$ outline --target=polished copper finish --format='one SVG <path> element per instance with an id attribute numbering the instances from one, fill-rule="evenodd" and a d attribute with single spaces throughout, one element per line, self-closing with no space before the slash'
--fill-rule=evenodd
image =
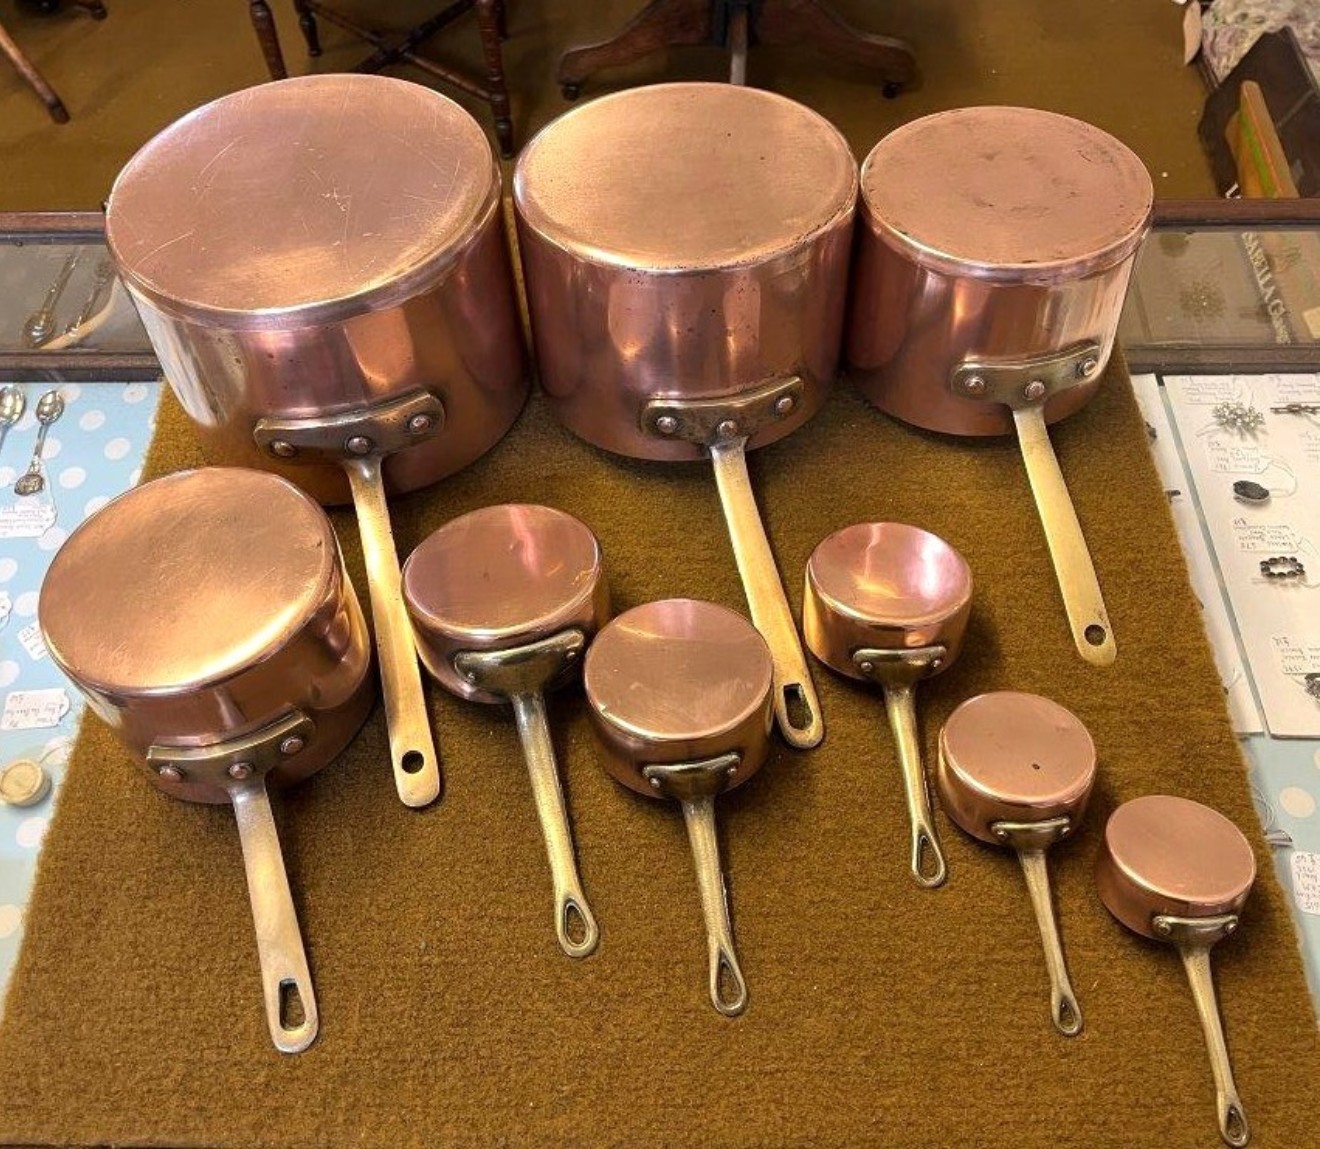
<path id="1" fill-rule="evenodd" d="M 257 420 L 269 417 L 311 418 L 358 410 L 420 388 L 441 398 L 447 415 L 442 432 L 386 459 L 385 478 L 394 491 L 419 488 L 467 465 L 498 441 L 518 414 L 527 393 L 519 323 L 500 210 L 500 172 L 481 127 L 456 104 L 428 88 L 379 76 L 332 74 L 263 84 L 216 100 L 183 117 L 144 145 L 118 175 L 106 207 L 107 245 L 142 317 L 167 378 L 214 460 L 278 471 L 325 502 L 346 502 L 348 485 L 332 461 L 286 463 L 253 442 Z"/>
<path id="2" fill-rule="evenodd" d="M 936 113 L 901 126 L 879 141 L 862 166 L 858 234 L 845 354 L 850 378 L 881 410 L 927 429 L 962 435 L 1011 434 L 1014 420 L 1005 406 L 954 393 L 950 386 L 953 370 L 966 359 L 1024 359 L 1091 341 L 1098 345 L 1096 367 L 1080 383 L 1049 398 L 1044 417 L 1052 422 L 1080 408 L 1094 393 L 1113 344 L 1136 251 L 1149 228 L 1154 190 L 1140 159 L 1118 140 L 1089 124 L 1050 112 L 1014 107 L 974 107 Z"/>
<path id="3" fill-rule="evenodd" d="M 1056 842 L 1073 836 L 1085 812 L 1096 774 L 1096 750 L 1089 733 L 1077 717 L 1061 706 L 1039 695 L 1005 691 L 981 695 L 959 704 L 944 725 L 939 738 L 938 787 L 945 810 L 963 830 L 980 840 L 1014 849 L 1018 854 L 1042 939 L 1051 986 L 1051 1017 L 1056 1028 L 1066 1036 L 1077 1036 L 1084 1026 L 1070 980 L 1054 913 L 1045 851 Z"/>
<path id="4" fill-rule="evenodd" d="M 1097 885 L 1100 897 L 1112 914 L 1128 928 L 1146 937 L 1164 939 L 1153 923 L 1156 916 L 1209 917 L 1240 913 L 1256 876 L 1255 859 L 1248 840 L 1232 822 L 1217 811 L 1189 799 L 1165 795 L 1148 795 L 1126 802 L 1113 812 L 1105 828 L 1104 847 L 1097 864 Z"/>
<path id="5" fill-rule="evenodd" d="M 483 508 L 450 521 L 420 544 L 403 566 L 403 590 L 423 663 L 445 688 L 461 697 L 491 704 L 508 700 L 484 690 L 464 678 L 454 666 L 455 656 L 463 651 L 498 651 L 526 645 L 577 628 L 589 640 L 609 616 L 609 594 L 599 542 L 587 526 L 572 516 L 547 506 L 507 504 Z M 559 680 L 545 684 L 551 689 L 569 677 L 569 667 Z"/>
<path id="6" fill-rule="evenodd" d="M 569 820 L 547 718 L 544 693 L 567 682 L 579 669 L 586 646 L 609 615 L 609 602 L 599 543 L 587 526 L 569 514 L 544 506 L 511 504 L 483 508 L 453 520 L 425 539 L 404 565 L 403 590 L 423 663 L 446 688 L 462 697 L 485 702 L 509 702 L 513 707 L 548 855 L 555 889 L 555 928 L 562 950 L 571 957 L 586 957 L 596 949 L 600 933 L 578 875 Z"/>
<path id="7" fill-rule="evenodd" d="M 258 945 L 268 1028 L 276 1048 L 300 1053 L 314 1041 L 320 1024 L 316 1001 L 266 788 L 304 779 L 333 760 L 365 721 L 375 696 L 367 629 L 326 515 L 311 498 L 280 477 L 242 469 L 208 468 L 174 474 L 133 489 L 85 520 L 56 554 L 42 588 L 38 614 L 50 656 L 140 761 L 155 786 L 173 797 L 200 802 L 232 802 L 240 834 Z"/>
<path id="8" fill-rule="evenodd" d="M 746 781 L 765 761 L 772 718 L 773 662 L 764 639 L 744 617 L 714 604 L 687 599 L 652 602 L 628 611 L 603 627 L 588 654 L 583 674 L 591 719 L 604 751 L 605 768 L 618 782 L 640 793 L 681 802 L 698 881 L 708 941 L 708 993 L 715 1009 L 729 1018 L 743 1013 L 749 996 L 735 948 L 715 826 L 715 798 Z"/>
<path id="9" fill-rule="evenodd" d="M 964 831 L 982 841 L 1002 846 L 1006 840 L 993 829 L 1000 822 L 1039 824 L 1066 817 L 1074 829 L 1084 816 L 1096 775 L 1098 755 L 1090 733 L 1074 714 L 1051 700 L 1034 694 L 1006 691 L 981 695 L 961 703 L 948 718 L 939 736 L 938 786 L 945 811 Z"/>
<path id="10" fill-rule="evenodd" d="M 896 523 L 863 523 L 843 528 L 819 543 L 808 560 L 805 579 L 803 622 L 807 646 L 827 667 L 848 677 L 880 684 L 899 756 L 911 830 L 910 867 L 916 882 L 930 889 L 946 881 L 947 869 L 934 820 L 922 758 L 915 707 L 917 682 L 946 670 L 960 652 L 971 606 L 972 582 L 969 566 L 959 552 L 938 536 L 914 526 Z"/>
<path id="11" fill-rule="evenodd" d="M 1120 922 L 1140 935 L 1169 942 L 1178 948 L 1201 1023 L 1215 1083 L 1217 1119 L 1222 1142 L 1236 1149 L 1248 1144 L 1251 1130 L 1235 1083 L 1213 982 L 1210 955 L 1211 947 L 1237 930 L 1242 910 L 1257 872 L 1251 844 L 1232 822 L 1217 811 L 1189 799 L 1165 795 L 1149 795 L 1126 802 L 1110 815 L 1095 873 L 1100 899 Z"/>

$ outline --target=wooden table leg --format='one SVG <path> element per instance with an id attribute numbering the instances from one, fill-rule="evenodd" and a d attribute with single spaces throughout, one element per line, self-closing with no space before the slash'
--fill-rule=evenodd
<path id="1" fill-rule="evenodd" d="M 53 120 L 58 123 L 67 123 L 70 115 L 57 94 L 12 38 L 2 24 L 0 24 L 0 49 L 15 67 L 22 77 L 38 95 L 46 106 Z"/>
<path id="2" fill-rule="evenodd" d="M 487 71 L 487 84 L 497 137 L 503 157 L 507 159 L 514 155 L 513 130 L 510 104 L 503 67 L 500 31 L 502 0 L 476 0 L 477 16 Z"/>
<path id="3" fill-rule="evenodd" d="M 900 40 L 861 32 L 847 22 L 822 0 L 765 0 L 756 15 L 755 27 L 758 38 L 762 43 L 784 45 L 809 44 L 824 52 L 877 71 L 883 79 L 886 96 L 892 96 L 915 76 L 915 58 L 909 46 Z"/>
<path id="4" fill-rule="evenodd" d="M 574 99 L 579 95 L 582 82 L 591 74 L 603 68 L 628 64 L 671 45 L 691 45 L 711 42 L 714 33 L 712 0 L 652 0 L 617 35 L 606 41 L 569 50 L 561 57 L 557 78 L 566 99 Z"/>
<path id="5" fill-rule="evenodd" d="M 319 41 L 319 34 L 315 18 L 315 8 L 305 0 L 294 0 L 294 7 L 298 15 L 299 25 L 307 44 L 310 56 L 317 57 L 323 53 Z"/>
<path id="6" fill-rule="evenodd" d="M 251 0 L 249 7 L 251 20 L 265 59 L 271 80 L 285 79 L 288 74 L 283 58 L 272 13 L 266 0 Z"/>

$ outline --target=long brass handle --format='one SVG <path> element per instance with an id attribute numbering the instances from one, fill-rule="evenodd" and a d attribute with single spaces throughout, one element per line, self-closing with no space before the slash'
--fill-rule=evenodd
<path id="1" fill-rule="evenodd" d="M 734 943 L 715 825 L 714 796 L 683 800 L 682 806 L 698 883 L 708 941 L 709 977 L 709 994 L 715 1009 L 725 1016 L 738 1016 L 745 1010 L 748 999 L 748 989 L 739 964 Z"/>
<path id="2" fill-rule="evenodd" d="M 1013 408 L 1014 421 L 1030 484 L 1044 531 L 1076 648 L 1083 659 L 1096 666 L 1107 666 L 1114 662 L 1118 653 L 1091 556 L 1049 437 L 1042 410 L 1038 405 Z"/>
<path id="3" fill-rule="evenodd" d="M 751 487 L 745 456 L 746 437 L 717 442 L 709 447 L 722 507 L 753 622 L 769 646 L 773 664 L 775 717 L 784 738 L 792 746 L 805 750 L 819 745 L 825 735 L 820 706 L 800 640 Z"/>
<path id="4" fill-rule="evenodd" d="M 349 478 L 365 557 L 395 783 L 400 799 L 410 807 L 423 807 L 439 797 L 441 786 L 438 756 L 428 719 L 410 621 L 401 594 L 401 575 L 384 492 L 380 456 L 367 456 L 342 461 Z"/>
<path id="5" fill-rule="evenodd" d="M 1209 945 L 1179 944 L 1179 949 L 1204 1033 L 1216 1090 L 1218 1124 L 1222 1140 L 1237 1149 L 1249 1143 L 1250 1131 L 1245 1112 L 1237 1092 L 1227 1049 L 1212 978 Z"/>
<path id="6" fill-rule="evenodd" d="M 1019 849 L 1017 853 L 1023 871 L 1042 941 L 1051 990 L 1051 1016 L 1056 1029 L 1065 1036 L 1075 1036 L 1083 1030 L 1082 1015 L 1071 984 L 1052 902 L 1045 849 Z"/>
<path id="7" fill-rule="evenodd" d="M 921 753 L 915 712 L 915 685 L 885 685 L 884 692 L 887 713 L 898 753 L 911 829 L 911 871 L 918 884 L 926 888 L 937 888 L 947 880 L 947 868 L 935 825 Z"/>
<path id="8" fill-rule="evenodd" d="M 258 948 L 267 1021 L 273 1044 L 284 1053 L 298 1053 L 308 1048 L 317 1037 L 319 1022 L 316 999 L 263 776 L 258 776 L 228 786 L 237 821 Z M 301 1020 L 292 1017 L 300 1009 Z"/>
<path id="9" fill-rule="evenodd" d="M 548 725 L 543 695 L 538 692 L 513 695 L 511 699 L 522 744 L 540 824 L 552 873 L 555 902 L 555 927 L 561 949 L 570 957 L 583 958 L 594 952 L 599 942 L 599 929 L 585 896 L 575 858 L 572 835 Z"/>

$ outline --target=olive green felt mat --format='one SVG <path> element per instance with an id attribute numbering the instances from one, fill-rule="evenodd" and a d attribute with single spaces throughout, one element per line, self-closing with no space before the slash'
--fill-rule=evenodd
<path id="1" fill-rule="evenodd" d="M 814 422 L 751 458 L 753 477 L 795 611 L 806 557 L 824 535 L 856 520 L 916 522 L 952 541 L 968 558 L 977 583 L 972 622 L 962 660 L 920 690 L 926 754 L 952 706 L 977 692 L 1007 688 L 1045 693 L 1077 713 L 1095 736 L 1101 763 L 1097 794 L 1080 836 L 1050 852 L 1062 930 L 1087 1029 L 1074 1041 L 1053 1033 L 1040 942 L 1016 861 L 940 822 L 952 877 L 941 891 L 921 891 L 907 874 L 908 835 L 898 770 L 879 695 L 816 669 L 828 738 L 815 753 L 777 749 L 759 776 L 718 803 L 724 861 L 751 1006 L 737 1021 L 719 1017 L 707 1002 L 705 939 L 680 810 L 622 791 L 599 767 L 579 692 L 569 690 L 549 700 L 586 888 L 604 935 L 596 956 L 574 963 L 554 943 L 549 878 L 510 712 L 429 693 L 447 780 L 443 803 L 416 813 L 395 798 L 380 708 L 341 760 L 274 802 L 321 1008 L 320 1040 L 300 1057 L 276 1054 L 267 1037 L 238 839 L 230 810 L 182 804 L 154 792 L 103 725 L 87 719 L 50 829 L 0 1036 L 0 1143 L 55 1145 L 308 1146 L 621 1145 L 1216 1146 L 1210 1065 L 1177 953 L 1127 934 L 1096 901 L 1091 875 L 1104 818 L 1121 800 L 1156 791 L 1196 797 L 1229 814 L 1255 841 L 1261 875 L 1238 934 L 1216 947 L 1217 979 L 1239 1086 L 1259 1147 L 1320 1145 L 1318 1038 L 1286 907 L 1262 839 L 1169 516 L 1123 368 L 1115 364 L 1095 401 L 1052 434 L 1101 576 L 1120 651 L 1115 667 L 1095 670 L 1075 656 L 1014 441 L 973 442 L 918 433 L 873 411 L 844 383 Z M 393 504 L 401 555 L 450 516 L 496 501 L 546 502 L 582 517 L 602 539 L 617 609 L 678 594 L 744 605 L 709 469 L 622 461 L 575 441 L 534 398 L 510 436 L 464 474 Z M 150 465 L 152 475 L 201 463 L 185 419 L 167 399 Z M 335 512 L 352 571 L 365 592 L 353 519 Z"/>

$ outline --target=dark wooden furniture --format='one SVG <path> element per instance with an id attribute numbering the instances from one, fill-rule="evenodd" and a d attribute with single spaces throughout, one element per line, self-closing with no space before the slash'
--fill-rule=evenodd
<path id="1" fill-rule="evenodd" d="M 70 118 L 68 111 L 56 92 L 4 27 L 0 23 L 0 48 L 22 77 L 41 99 L 55 123 L 67 123 Z M 75 6 L 87 10 L 96 20 L 104 19 L 108 13 L 101 0 L 73 0 Z"/>
<path id="2" fill-rule="evenodd" d="M 746 45 L 758 43 L 781 45 L 809 44 L 826 53 L 878 72 L 885 96 L 894 96 L 915 74 L 915 58 L 910 48 L 900 40 L 861 32 L 848 23 L 823 0 L 652 0 L 619 33 L 607 41 L 570 50 L 561 57 L 557 78 L 566 99 L 576 98 L 586 77 L 604 68 L 625 65 L 668 46 L 710 44 L 728 47 L 733 54 L 732 82 L 742 82 Z"/>
<path id="3" fill-rule="evenodd" d="M 293 0 L 310 56 L 321 55 L 317 17 L 346 30 L 377 49 L 353 70 L 372 73 L 401 62 L 408 63 L 490 105 L 502 156 L 510 159 L 514 153 L 513 128 L 500 43 L 507 37 L 504 0 L 455 0 L 428 19 L 405 33 L 384 33 L 364 27 L 320 0 Z M 475 8 L 486 68 L 485 81 L 437 62 L 418 51 L 425 41 Z M 283 79 L 288 76 L 268 0 L 250 0 L 250 15 L 272 79 Z"/>

